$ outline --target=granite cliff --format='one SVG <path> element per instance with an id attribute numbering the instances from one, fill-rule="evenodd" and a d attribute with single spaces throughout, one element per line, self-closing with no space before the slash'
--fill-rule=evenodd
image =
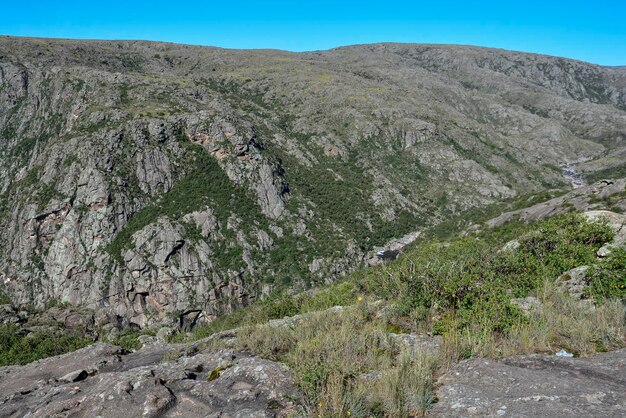
<path id="1" fill-rule="evenodd" d="M 559 58 L 475 47 L 389 44 L 364 45 L 303 53 L 264 50 L 246 51 L 138 41 L 74 41 L 1 37 L 0 50 L 0 288 L 14 304 L 44 305 L 61 302 L 103 311 L 104 319 L 144 327 L 190 315 L 208 321 L 281 288 L 302 290 L 319 283 L 330 282 L 366 264 L 374 249 L 393 239 L 440 223 L 465 211 L 542 190 L 571 188 L 567 173 L 575 172 L 583 182 L 623 171 L 626 148 L 626 74 L 620 70 Z"/>

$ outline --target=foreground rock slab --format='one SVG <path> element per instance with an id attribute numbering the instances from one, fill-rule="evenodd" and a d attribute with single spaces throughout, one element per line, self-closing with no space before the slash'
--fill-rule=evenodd
<path id="1" fill-rule="evenodd" d="M 564 358 L 555 356 L 533 355 L 516 357 L 499 361 L 480 359 L 465 360 L 455 366 L 439 380 L 441 385 L 438 391 L 439 401 L 431 411 L 433 416 L 450 417 L 491 416 L 530 417 L 624 417 L 626 413 L 626 349 L 587 358 Z"/>
<path id="2" fill-rule="evenodd" d="M 47 359 L 24 366 L 0 367 L 0 417 L 172 417 L 176 416 L 221 417 L 278 417 L 303 415 L 298 403 L 300 396 L 294 387 L 289 371 L 284 365 L 250 355 L 223 350 L 178 357 L 175 345 L 154 345 L 146 347 L 135 353 L 126 354 L 118 347 L 106 344 L 97 344 L 71 353 Z"/>

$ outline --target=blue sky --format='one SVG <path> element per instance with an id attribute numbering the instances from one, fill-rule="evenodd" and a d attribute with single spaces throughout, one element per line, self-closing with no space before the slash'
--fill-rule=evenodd
<path id="1" fill-rule="evenodd" d="M 388 41 L 399 42 L 467 44 L 502 48 L 569 57 L 606 65 L 626 65 L 626 0 L 613 1 L 523 1 L 366 1 L 244 1 L 238 0 L 206 1 L 88 1 L 42 1 L 20 2 L 0 0 L 0 35 L 100 39 L 143 39 L 237 48 L 275 48 L 296 51 L 325 49 L 343 45 Z"/>

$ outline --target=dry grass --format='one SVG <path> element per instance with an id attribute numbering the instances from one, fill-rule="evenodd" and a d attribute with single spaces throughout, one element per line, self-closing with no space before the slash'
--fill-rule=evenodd
<path id="1" fill-rule="evenodd" d="M 249 326 L 239 329 L 236 347 L 286 364 L 292 369 L 310 417 L 411 417 L 424 415 L 436 399 L 436 377 L 462 359 L 472 357 L 499 358 L 531 353 L 554 353 L 562 349 L 584 356 L 625 346 L 625 306 L 617 296 L 614 300 L 601 299 L 603 294 L 595 293 L 592 301 L 575 300 L 561 291 L 554 279 L 571 267 L 595 263 L 597 247 L 612 237 L 605 225 L 587 223 L 576 215 L 544 222 L 523 236 L 520 249 L 513 253 L 499 253 L 502 243 L 459 238 L 447 246 L 424 244 L 404 260 L 364 272 L 345 283 L 299 299 L 286 297 L 266 304 L 252 316 L 256 320 L 307 312 L 299 321 L 283 321 L 283 326 L 255 325 L 246 321 L 238 321 Z M 443 344 L 437 353 L 402 346 L 390 333 L 440 333 L 443 337 Z M 526 314 L 518 307 L 511 304 L 511 298 L 519 295 L 536 297 L 540 303 Z M 613 276 L 621 278 L 621 264 L 609 263 L 607 284 Z M 352 305 L 340 310 L 326 310 L 330 304 Z"/>
<path id="2" fill-rule="evenodd" d="M 237 344 L 239 349 L 251 351 L 263 356 L 285 362 L 294 370 L 298 384 L 305 397 L 310 415 L 324 417 L 347 416 L 370 416 L 373 410 L 389 416 L 408 416 L 410 410 L 425 410 L 432 400 L 431 379 L 434 361 L 429 358 L 409 355 L 388 335 L 385 322 L 374 316 L 373 307 L 364 302 L 346 309 L 342 312 L 327 312 L 313 313 L 294 327 L 277 328 L 266 326 L 249 327 L 240 332 Z"/>
<path id="3" fill-rule="evenodd" d="M 447 334 L 445 339 L 443 359 L 449 364 L 466 357 L 482 357 L 497 358 L 532 353 L 553 353 L 563 348 L 579 356 L 587 356 L 596 353 L 624 347 L 626 336 L 625 318 L 626 314 L 625 306 L 619 300 L 608 300 L 596 305 L 587 300 L 576 300 L 559 291 L 552 282 L 547 281 L 538 296 L 541 303 L 540 307 L 530 312 L 528 319 L 514 326 L 505 334 L 481 331 L 486 327 L 478 326 Z"/>
<path id="4" fill-rule="evenodd" d="M 529 322 L 513 328 L 504 341 L 500 350 L 500 355 L 509 355 L 533 352 L 553 352 L 563 348 L 578 355 L 584 356 L 624 346 L 624 339 L 626 334 L 625 321 L 625 306 L 618 300 L 607 300 L 597 305 L 592 304 L 590 300 L 576 300 L 561 292 L 557 289 L 553 282 L 548 280 L 538 296 L 542 303 L 541 307 L 531 315 Z"/>
<path id="5" fill-rule="evenodd" d="M 578 355 L 587 355 L 624 346 L 625 329 L 624 322 L 625 308 L 619 301 L 608 301 L 596 306 L 575 300 L 559 292 L 553 283 L 548 282 L 537 294 L 542 303 L 540 307 L 531 313 L 527 321 L 522 321 L 504 335 L 489 331 L 490 327 L 477 323 L 475 327 L 449 332 L 444 336 L 444 344 L 437 355 L 418 350 L 409 351 L 390 338 L 387 317 L 377 312 L 378 306 L 364 302 L 347 308 L 340 312 L 325 311 L 312 313 L 296 325 L 289 327 L 251 326 L 241 330 L 236 344 L 238 349 L 249 351 L 288 364 L 295 374 L 297 383 L 305 398 L 309 415 L 316 417 L 364 417 L 368 416 L 405 417 L 423 416 L 435 400 L 435 378 L 458 360 L 469 357 L 487 357 L 494 358 L 538 352 L 553 353 L 563 348 Z"/>

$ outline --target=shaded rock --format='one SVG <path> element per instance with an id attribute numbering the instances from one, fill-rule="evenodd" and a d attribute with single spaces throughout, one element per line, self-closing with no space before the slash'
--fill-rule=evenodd
<path id="1" fill-rule="evenodd" d="M 85 370 L 77 370 L 67 374 L 60 378 L 59 379 L 60 382 L 69 383 L 81 381 L 87 378 L 89 373 Z"/>
<path id="2" fill-rule="evenodd" d="M 188 332 L 192 330 L 202 315 L 202 311 L 198 310 L 191 310 L 181 314 L 179 318 L 179 326 L 180 330 L 184 332 Z"/>
<path id="3" fill-rule="evenodd" d="M 421 334 L 409 333 L 411 334 L 400 334 L 390 333 L 389 336 L 397 343 L 401 346 L 409 350 L 409 352 L 413 354 L 418 353 L 430 354 L 431 355 L 437 354 L 441 347 L 443 339 L 440 335 L 432 336 Z"/>
<path id="4" fill-rule="evenodd" d="M 73 416 L 81 417 L 104 416 L 108 417 L 163 416 L 223 416 L 236 417 L 303 416 L 303 410 L 299 403 L 301 396 L 295 388 L 290 371 L 284 365 L 257 357 L 226 350 L 214 352 L 197 352 L 164 362 L 164 355 L 176 346 L 151 346 L 129 354 L 122 353 L 118 347 L 100 344 L 61 356 L 54 357 L 28 365 L 0 368 L 0 416 L 27 416 L 37 417 L 64 416 L 70 409 Z M 77 370 L 75 365 L 92 365 L 93 369 L 90 374 L 87 368 Z M 65 373 L 58 379 L 50 379 L 51 374 Z M 64 373 L 71 366 L 73 371 Z"/>
<path id="5" fill-rule="evenodd" d="M 532 296 L 529 296 L 524 298 L 517 298 L 511 299 L 510 303 L 517 306 L 526 314 L 530 314 L 534 310 L 536 310 L 541 307 L 542 303 L 537 298 Z"/>
<path id="6" fill-rule="evenodd" d="M 570 358 L 535 355 L 516 357 L 500 361 L 480 359 L 465 360 L 453 367 L 438 381 L 441 385 L 437 392 L 439 402 L 434 405 L 431 415 L 441 417 L 478 416 L 550 417 L 623 417 L 626 406 L 625 388 L 626 384 L 626 349 L 587 358 Z"/>
<path id="7" fill-rule="evenodd" d="M 568 293 L 573 297 L 577 299 L 581 299 L 585 290 L 588 286 L 586 273 L 590 266 L 582 266 L 570 270 L 564 273 L 557 279 L 557 283 L 561 290 Z"/>

